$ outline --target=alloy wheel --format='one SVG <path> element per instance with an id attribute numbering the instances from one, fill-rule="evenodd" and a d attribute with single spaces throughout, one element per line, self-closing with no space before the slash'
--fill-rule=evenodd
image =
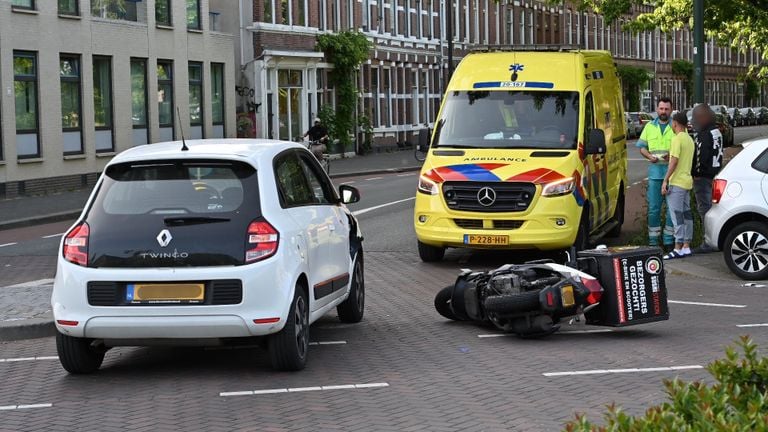
<path id="1" fill-rule="evenodd" d="M 755 273 L 764 270 L 768 265 L 768 239 L 761 233 L 754 231 L 744 231 L 735 237 L 731 245 L 730 252 L 734 263 L 742 270 L 749 273 Z"/>
<path id="2" fill-rule="evenodd" d="M 294 313 L 295 323 L 295 333 L 297 346 L 297 350 L 301 358 L 305 358 L 308 347 L 308 331 L 309 327 L 307 309 L 306 303 L 303 297 L 299 296 L 296 300 Z"/>

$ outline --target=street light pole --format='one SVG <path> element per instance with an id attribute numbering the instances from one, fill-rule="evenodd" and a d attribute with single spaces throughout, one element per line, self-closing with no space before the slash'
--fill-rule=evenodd
<path id="1" fill-rule="evenodd" d="M 693 103 L 705 103 L 705 98 L 704 94 L 705 90 L 704 49 L 704 0 L 693 0 L 694 44 L 694 92 Z"/>

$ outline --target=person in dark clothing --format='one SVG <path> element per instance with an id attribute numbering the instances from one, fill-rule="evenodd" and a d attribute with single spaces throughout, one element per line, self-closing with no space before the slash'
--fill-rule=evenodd
<path id="1" fill-rule="evenodd" d="M 310 140 L 310 150 L 318 160 L 322 160 L 323 154 L 327 148 L 325 144 L 328 139 L 328 131 L 322 124 L 320 119 L 316 118 L 314 121 L 314 125 L 306 132 L 302 138 L 306 138 L 308 136 Z"/>
<path id="2" fill-rule="evenodd" d="M 694 107 L 692 118 L 694 129 L 696 131 L 693 163 L 691 170 L 694 183 L 693 187 L 699 216 L 703 220 L 706 213 L 711 207 L 713 179 L 723 166 L 723 137 L 717 125 L 714 113 L 706 103 Z M 704 245 L 695 251 L 697 253 L 710 252 L 714 250 Z"/>

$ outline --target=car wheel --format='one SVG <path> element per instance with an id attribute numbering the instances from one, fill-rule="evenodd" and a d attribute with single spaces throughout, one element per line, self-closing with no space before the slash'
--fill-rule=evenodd
<path id="1" fill-rule="evenodd" d="M 731 271 L 742 279 L 751 280 L 757 280 L 768 279 L 768 225 L 758 222 L 745 222 L 732 229 L 727 235 L 723 248 L 724 258 Z"/>
<path id="2" fill-rule="evenodd" d="M 440 315 L 446 318 L 451 320 L 460 321 L 460 320 L 453 311 L 450 304 L 452 297 L 454 285 L 450 285 L 440 290 L 437 294 L 434 300 L 435 308 Z"/>
<path id="3" fill-rule="evenodd" d="M 308 353 L 309 341 L 309 307 L 307 295 L 302 286 L 297 284 L 293 301 L 284 328 L 279 332 L 270 336 L 268 346 L 269 353 L 273 367 L 278 370 L 285 371 L 298 371 L 305 367 Z"/>
<path id="4" fill-rule="evenodd" d="M 574 242 L 573 247 L 578 251 L 589 249 L 590 245 L 589 237 L 588 218 L 587 214 L 589 210 L 586 206 L 582 213 L 581 219 L 579 224 L 576 238 Z"/>
<path id="5" fill-rule="evenodd" d="M 348 298 L 337 306 L 337 311 L 340 321 L 347 323 L 357 323 L 361 321 L 364 314 L 365 294 L 364 268 L 362 250 L 356 256 L 350 283 L 351 284 L 350 291 Z"/>
<path id="6" fill-rule="evenodd" d="M 418 241 L 418 250 L 420 258 L 424 262 L 437 262 L 442 260 L 444 256 L 445 252 L 445 248 L 432 246 Z"/>
<path id="7" fill-rule="evenodd" d="M 61 364 L 66 371 L 73 374 L 89 374 L 98 370 L 103 361 L 106 350 L 92 346 L 93 339 L 73 337 L 56 332 L 56 343 L 58 356 Z"/>
<path id="8" fill-rule="evenodd" d="M 617 222 L 617 225 L 613 228 L 607 233 L 607 237 L 614 238 L 618 238 L 621 234 L 622 226 L 624 221 L 625 209 L 625 200 L 623 191 L 623 187 L 622 187 L 614 214 L 611 220 Z"/>

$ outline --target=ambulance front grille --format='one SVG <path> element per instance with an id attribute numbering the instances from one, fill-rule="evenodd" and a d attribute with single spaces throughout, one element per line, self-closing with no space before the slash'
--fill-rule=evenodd
<path id="1" fill-rule="evenodd" d="M 479 212 L 522 212 L 528 209 L 535 195 L 536 189 L 535 185 L 531 183 L 515 182 L 446 182 L 443 186 L 443 197 L 448 207 L 452 210 Z"/>

